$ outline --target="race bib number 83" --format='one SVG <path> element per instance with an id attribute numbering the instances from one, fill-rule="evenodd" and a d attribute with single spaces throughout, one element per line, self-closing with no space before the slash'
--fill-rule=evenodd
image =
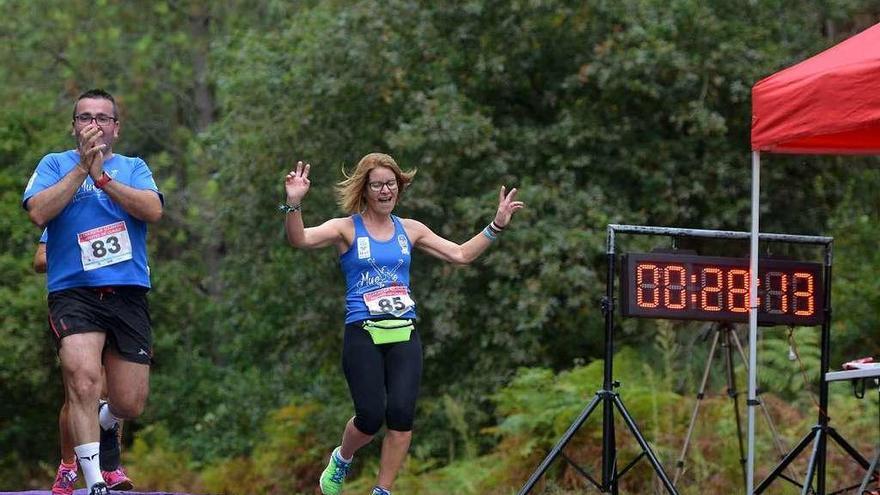
<path id="1" fill-rule="evenodd" d="M 115 223 L 92 229 L 77 234 L 77 240 L 81 250 L 81 258 L 84 271 L 88 271 L 125 261 L 132 258 L 131 244 L 126 225 L 124 221 Z"/>

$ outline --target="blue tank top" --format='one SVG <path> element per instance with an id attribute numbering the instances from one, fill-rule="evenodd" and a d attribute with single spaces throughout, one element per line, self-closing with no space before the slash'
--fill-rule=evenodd
<path id="1" fill-rule="evenodd" d="M 346 324 L 374 318 L 391 317 L 416 318 L 415 306 L 409 294 L 409 273 L 412 245 L 398 217 L 392 215 L 394 233 L 388 241 L 378 241 L 369 235 L 360 214 L 354 214 L 352 218 L 355 230 L 355 239 L 349 250 L 340 256 L 340 265 L 346 281 Z"/>

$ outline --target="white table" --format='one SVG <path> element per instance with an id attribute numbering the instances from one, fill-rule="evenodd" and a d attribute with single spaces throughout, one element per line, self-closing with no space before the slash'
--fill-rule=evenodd
<path id="1" fill-rule="evenodd" d="M 864 378 L 864 379 L 873 378 L 880 378 L 880 367 L 872 367 L 870 368 L 865 368 L 852 370 L 838 371 L 826 373 L 825 378 L 826 381 L 837 381 Z"/>

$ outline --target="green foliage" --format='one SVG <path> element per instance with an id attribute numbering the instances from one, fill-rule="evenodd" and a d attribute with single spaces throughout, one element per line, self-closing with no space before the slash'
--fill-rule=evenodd
<path id="1" fill-rule="evenodd" d="M 834 251 L 835 267 L 833 285 L 834 314 L 832 332 L 833 352 L 832 365 L 837 366 L 854 358 L 878 354 L 877 330 L 880 326 L 880 315 L 877 310 L 880 305 L 880 281 L 876 275 L 876 268 L 880 262 L 880 253 L 876 246 L 877 225 L 880 218 L 880 203 L 875 193 L 880 185 L 880 167 L 875 166 L 861 170 L 853 170 L 845 185 L 845 198 L 833 213 L 830 228 L 835 238 Z"/>
<path id="2" fill-rule="evenodd" d="M 194 466 L 190 449 L 171 443 L 171 433 L 163 425 L 150 425 L 140 430 L 132 446 L 125 453 L 125 463 L 129 475 L 143 486 L 151 486 L 174 492 L 188 492 L 197 493 L 201 491 L 198 477 L 193 471 Z"/>
<path id="3" fill-rule="evenodd" d="M 820 352 L 819 339 L 819 328 L 804 328 L 794 332 L 791 328 L 788 335 L 777 332 L 763 332 L 758 349 L 758 365 L 760 372 L 759 387 L 784 397 L 792 399 L 797 396 L 809 400 L 803 392 L 807 390 L 814 394 L 818 393 Z"/>
<path id="4" fill-rule="evenodd" d="M 289 405 L 275 411 L 266 422 L 261 438 L 253 456 L 249 458 L 233 458 L 208 467 L 203 473 L 205 489 L 211 493 L 243 493 L 266 494 L 303 493 L 313 487 L 322 467 L 314 460 L 324 458 L 325 451 L 319 447 L 319 440 L 316 436 L 314 405 Z"/>

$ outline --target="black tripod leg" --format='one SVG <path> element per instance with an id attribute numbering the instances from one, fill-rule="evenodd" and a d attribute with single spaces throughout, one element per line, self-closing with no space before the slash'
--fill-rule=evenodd
<path id="1" fill-rule="evenodd" d="M 531 476 L 523 487 L 518 493 L 520 495 L 528 494 L 550 466 L 553 461 L 565 447 L 572 437 L 589 416 L 602 399 L 602 394 L 608 392 L 602 391 L 595 396 L 572 425 L 568 429 Z"/>
<path id="2" fill-rule="evenodd" d="M 854 448 L 832 427 L 828 427 L 827 430 L 829 436 L 854 460 L 860 464 L 863 469 L 869 469 L 869 462 Z"/>
<path id="3" fill-rule="evenodd" d="M 764 491 L 772 482 L 777 477 L 785 470 L 792 461 L 798 457 L 803 450 L 813 439 L 813 433 L 811 432 L 804 436 L 804 437 L 781 461 L 777 466 L 754 490 L 754 495 L 758 495 Z"/>
<path id="4" fill-rule="evenodd" d="M 623 404 L 619 396 L 615 395 L 614 400 L 616 406 L 631 432 L 647 456 L 658 476 L 668 492 L 672 495 L 678 495 L 678 493 L 669 479 L 661 464 L 645 439 L 639 430 L 638 427 Z"/>
<path id="5" fill-rule="evenodd" d="M 616 396 L 610 392 L 603 397 L 603 459 L 602 491 L 611 493 L 613 495 L 618 495 L 619 491 L 617 472 L 617 457 L 616 436 L 614 420 L 614 407 L 612 403 L 612 398 Z"/>

